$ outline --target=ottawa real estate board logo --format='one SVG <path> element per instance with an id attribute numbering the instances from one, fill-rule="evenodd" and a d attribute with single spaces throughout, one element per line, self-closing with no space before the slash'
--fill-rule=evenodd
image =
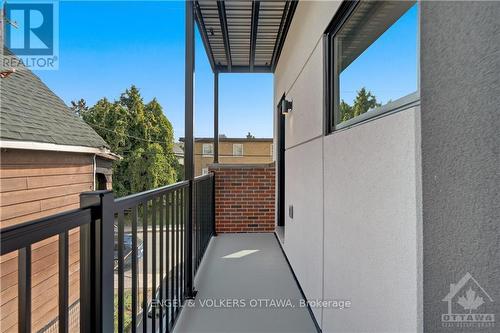
<path id="1" fill-rule="evenodd" d="M 448 312 L 441 315 L 442 326 L 450 328 L 483 328 L 495 326 L 495 315 L 488 310 L 493 308 L 492 304 L 493 300 L 472 275 L 468 272 L 455 284 L 450 284 L 450 291 L 442 301 L 447 303 Z"/>
<path id="2" fill-rule="evenodd" d="M 30 69 L 43 70 L 54 70 L 58 69 L 58 36 L 58 0 L 8 0 L 2 3 L 2 30 L 4 47 L 9 50 L 3 53 L 2 65 L 3 69 L 20 69 L 24 66 Z"/>

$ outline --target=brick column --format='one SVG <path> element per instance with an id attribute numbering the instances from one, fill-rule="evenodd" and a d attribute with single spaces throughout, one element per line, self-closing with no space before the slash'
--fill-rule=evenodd
<path id="1" fill-rule="evenodd" d="M 209 170 L 215 173 L 216 226 L 217 233 L 273 232 L 275 229 L 275 166 L 272 162 L 271 164 L 215 164 L 209 166 Z"/>

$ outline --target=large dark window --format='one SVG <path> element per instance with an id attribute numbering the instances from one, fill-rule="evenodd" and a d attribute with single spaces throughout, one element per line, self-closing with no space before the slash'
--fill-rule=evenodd
<path id="1" fill-rule="evenodd" d="M 326 33 L 326 75 L 328 132 L 355 124 L 391 110 L 391 106 L 401 105 L 418 90 L 418 80 L 417 76 L 418 62 L 417 40 L 418 30 L 418 8 L 416 2 L 410 1 L 344 1 L 335 16 Z"/>

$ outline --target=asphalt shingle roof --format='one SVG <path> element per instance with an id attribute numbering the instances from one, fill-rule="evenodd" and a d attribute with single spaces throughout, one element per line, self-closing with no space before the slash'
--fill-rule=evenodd
<path id="1" fill-rule="evenodd" d="M 34 74 L 26 68 L 22 68 L 15 71 L 6 78 L 0 79 L 0 139 L 7 140 L 28 141 L 66 145 L 102 148 L 109 148 L 108 144 L 87 124 L 80 118 Z M 12 55 L 10 51 L 4 49 L 4 55 Z"/>

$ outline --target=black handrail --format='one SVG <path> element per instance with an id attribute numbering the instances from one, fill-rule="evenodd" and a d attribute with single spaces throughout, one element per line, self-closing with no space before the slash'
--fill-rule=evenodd
<path id="1" fill-rule="evenodd" d="M 208 174 L 197 176 L 194 178 L 194 182 L 196 183 L 199 182 L 213 178 L 213 174 L 212 173 L 208 173 Z"/>
<path id="2" fill-rule="evenodd" d="M 173 191 L 177 189 L 189 186 L 189 181 L 183 181 L 164 186 L 159 188 L 137 193 L 133 194 L 123 197 L 115 199 L 116 210 L 121 210 L 132 207 L 145 201 L 166 193 Z"/>
<path id="3" fill-rule="evenodd" d="M 31 332 L 31 245 L 58 234 L 59 238 L 59 307 L 58 326 L 60 332 L 68 332 L 69 231 L 80 227 L 80 332 L 139 332 L 148 332 L 152 331 L 171 332 L 187 297 L 187 282 L 194 277 L 210 239 L 215 232 L 214 194 L 215 178 L 213 173 L 195 178 L 193 182 L 185 181 L 121 198 L 114 199 L 111 191 L 86 192 L 81 194 L 81 208 L 20 224 L 0 229 L 1 255 L 18 250 L 18 323 L 20 332 Z M 187 218 L 189 210 L 187 196 L 193 194 L 192 234 L 188 232 Z M 130 297 L 125 296 L 125 271 L 131 272 Z M 130 311 L 125 311 L 127 298 L 131 300 Z M 193 258 L 187 258 L 188 248 L 192 248 Z M 142 274 L 139 275 L 139 263 L 142 259 Z M 118 284 L 115 295 L 114 278 Z M 113 245 L 116 251 L 113 259 Z"/>
<path id="4" fill-rule="evenodd" d="M 58 307 L 59 311 L 58 320 L 59 332 L 68 332 L 69 328 L 68 322 L 69 264 L 69 231 L 76 228 L 80 229 L 80 296 L 81 302 L 89 305 L 81 309 L 81 332 L 103 332 L 107 326 L 104 321 L 99 320 L 105 317 L 98 315 L 96 311 L 102 311 L 106 309 L 106 302 L 102 303 L 102 299 L 106 297 L 102 292 L 102 273 L 107 271 L 100 266 L 107 258 L 103 255 L 107 248 L 97 240 L 97 236 L 103 241 L 108 241 L 105 230 L 101 228 L 104 224 L 105 217 L 102 213 L 104 198 L 112 194 L 108 191 L 99 191 L 92 194 L 92 200 L 89 199 L 88 193 L 82 194 L 82 208 L 69 211 L 0 229 L 1 246 L 0 256 L 17 250 L 18 272 L 18 332 L 31 332 L 32 272 L 32 245 L 36 243 L 54 236 L 58 236 Z M 93 290 L 99 290 L 99 298 L 94 295 Z"/>
<path id="5" fill-rule="evenodd" d="M 43 240 L 62 233 L 91 222 L 92 208 L 80 208 L 47 217 L 7 227 L 0 229 L 0 256 L 13 251 L 21 249 Z"/>
<path id="6" fill-rule="evenodd" d="M 193 262 L 193 267 L 194 273 L 196 273 L 200 264 L 210 239 L 214 234 L 215 230 L 214 223 L 215 219 L 214 218 L 215 200 L 214 196 L 215 178 L 212 173 L 202 176 L 196 177 L 194 181 L 194 203 L 193 240 L 193 251 L 194 255 Z"/>

